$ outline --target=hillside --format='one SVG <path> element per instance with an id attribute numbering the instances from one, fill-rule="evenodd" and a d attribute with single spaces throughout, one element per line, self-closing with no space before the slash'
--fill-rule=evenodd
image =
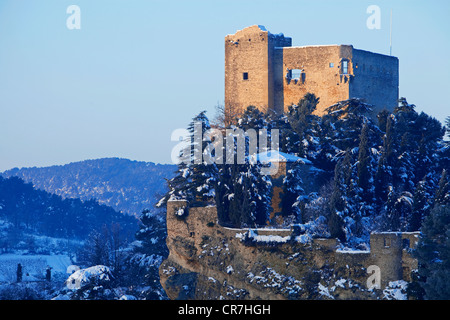
<path id="1" fill-rule="evenodd" d="M 107 205 L 119 211 L 131 214 L 139 215 L 144 208 L 152 209 L 158 195 L 166 193 L 166 186 L 165 179 L 171 179 L 176 167 L 172 165 L 155 164 L 151 162 L 132 161 L 127 159 L 113 158 L 101 158 L 103 159 L 88 160 L 62 165 L 38 168 L 16 168 L 0 173 L 5 177 L 17 176 L 28 182 L 32 183 L 37 188 L 67 198 L 79 198 L 83 200 L 96 199 L 99 203 Z"/>
<path id="2" fill-rule="evenodd" d="M 117 211 L 94 200 L 81 201 L 80 199 L 64 199 L 60 196 L 41 190 L 35 189 L 31 183 L 26 183 L 18 177 L 0 178 L 0 232 L 1 236 L 0 247 L 4 252 L 19 248 L 22 244 L 25 250 L 49 250 L 49 248 L 39 246 L 26 240 L 25 234 L 39 235 L 74 240 L 83 240 L 94 230 L 99 230 L 105 226 L 109 228 L 114 224 L 120 225 L 123 234 L 129 237 L 134 235 L 137 229 L 137 219 Z"/>

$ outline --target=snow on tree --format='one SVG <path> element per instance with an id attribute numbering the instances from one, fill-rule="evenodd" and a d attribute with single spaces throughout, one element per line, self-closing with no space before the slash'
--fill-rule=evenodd
<path id="1" fill-rule="evenodd" d="M 168 181 L 169 189 L 168 193 L 158 202 L 157 207 L 161 207 L 166 204 L 169 199 L 182 199 L 187 200 L 190 206 L 194 206 L 203 204 L 213 200 L 214 196 L 214 190 L 213 185 L 216 178 L 217 169 L 215 163 L 207 163 L 204 153 L 209 143 L 207 133 L 211 128 L 204 110 L 192 119 L 187 129 L 189 133 L 187 140 L 187 147 L 181 151 L 180 157 L 181 161 L 178 166 L 177 173 L 175 177 Z"/>
<path id="2" fill-rule="evenodd" d="M 288 152 L 292 152 L 301 157 L 304 157 L 309 159 L 314 157 L 317 151 L 318 143 L 317 131 L 320 120 L 319 116 L 312 114 L 316 109 L 319 99 L 314 94 L 308 93 L 297 103 L 299 104 L 289 106 L 286 115 L 293 132 L 296 134 L 297 144 L 292 144 L 293 140 L 289 141 L 289 148 Z"/>
<path id="3" fill-rule="evenodd" d="M 449 205 L 450 203 L 450 177 L 448 172 L 445 168 L 442 172 L 441 178 L 440 178 L 435 198 L 435 202 L 439 204 L 445 205 Z"/>
<path id="4" fill-rule="evenodd" d="M 262 174 L 263 164 L 255 158 L 255 154 L 250 154 L 250 140 L 248 136 L 244 137 L 244 144 L 245 156 L 243 160 L 238 158 L 238 145 L 238 139 L 243 137 L 238 137 L 231 131 L 226 131 L 229 133 L 225 136 L 226 142 L 224 145 L 224 153 L 231 153 L 234 160 L 229 163 L 217 164 L 218 172 L 218 179 L 215 180 L 215 197 L 219 220 L 223 224 L 241 227 L 246 226 L 256 226 L 265 224 L 267 220 L 270 210 L 270 201 L 271 183 L 270 176 Z M 257 132 L 268 129 L 268 124 L 264 114 L 254 107 L 251 106 L 247 108 L 242 117 L 237 119 L 238 127 L 231 127 L 241 134 L 250 130 Z M 261 146 L 264 150 L 266 148 L 260 144 L 252 151 L 257 153 L 261 151 Z M 226 146 L 232 146 L 232 150 L 226 150 Z M 269 144 L 270 138 L 270 134 L 267 141 Z"/>
<path id="5" fill-rule="evenodd" d="M 430 213 L 425 219 L 422 226 L 420 239 L 415 254 L 419 264 L 418 272 L 419 278 L 418 280 L 425 293 L 425 299 L 432 300 L 446 300 L 450 299 L 450 241 L 449 237 L 450 223 L 450 206 L 438 204 L 432 209 Z"/>

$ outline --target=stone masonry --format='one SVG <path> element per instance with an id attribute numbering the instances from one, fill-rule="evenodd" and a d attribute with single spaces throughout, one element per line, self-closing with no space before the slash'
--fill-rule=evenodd
<path id="1" fill-rule="evenodd" d="M 190 208 L 187 218 L 180 219 L 174 214 L 178 209 L 187 205 L 186 201 L 169 201 L 167 207 L 167 243 L 170 253 L 168 257 L 160 266 L 160 281 L 170 299 L 339 299 L 376 299 L 383 298 L 383 290 L 393 281 L 411 281 L 411 272 L 417 268 L 417 262 L 411 255 L 411 249 L 415 247 L 418 239 L 419 232 L 405 233 L 396 232 L 376 233 L 371 234 L 370 251 L 348 251 L 338 250 L 338 241 L 334 239 L 313 239 L 307 242 L 291 241 L 293 234 L 291 229 L 235 229 L 222 227 L 218 224 L 217 211 L 214 206 Z M 367 289 L 368 268 L 373 265 L 380 269 L 381 290 Z M 249 232 L 256 234 L 260 241 L 253 242 L 243 241 Z"/>
<path id="2" fill-rule="evenodd" d="M 384 109 L 392 110 L 397 104 L 399 83 L 399 63 L 398 58 L 357 49 L 350 45 L 328 45 L 292 47 L 292 39 L 281 34 L 272 34 L 262 26 L 255 25 L 238 31 L 234 34 L 225 36 L 225 109 L 230 113 L 237 113 L 241 112 L 250 105 L 258 107 L 261 111 L 268 112 L 282 113 L 289 105 L 297 103 L 307 93 L 313 93 L 320 98 L 316 113 L 321 116 L 326 108 L 340 101 L 352 98 L 359 98 L 366 102 L 375 106 L 375 112 Z"/>

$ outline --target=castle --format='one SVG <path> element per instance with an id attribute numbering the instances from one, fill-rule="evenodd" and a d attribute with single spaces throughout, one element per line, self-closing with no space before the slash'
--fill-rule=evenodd
<path id="1" fill-rule="evenodd" d="M 399 63 L 398 58 L 357 49 L 350 45 L 329 45 L 293 47 L 291 38 L 280 34 L 272 34 L 259 24 L 238 31 L 234 34 L 225 36 L 225 109 L 230 113 L 237 113 L 252 105 L 265 112 L 271 111 L 277 113 L 281 113 L 286 110 L 289 105 L 298 103 L 301 98 L 307 93 L 313 93 L 320 98 L 316 113 L 321 116 L 326 108 L 338 102 L 352 98 L 359 98 L 375 107 L 375 111 L 383 109 L 391 110 L 396 106 L 399 95 Z"/>
<path id="2" fill-rule="evenodd" d="M 339 240 L 330 238 L 313 238 L 300 230 L 301 224 L 279 229 L 269 228 L 250 229 L 230 228 L 219 225 L 216 206 L 190 207 L 185 200 L 174 200 L 167 203 L 167 244 L 170 253 L 159 269 L 160 281 L 170 299 L 383 299 L 391 286 L 400 286 L 412 280 L 412 273 L 417 267 L 417 261 L 411 254 L 419 239 L 419 232 L 382 232 L 370 234 L 370 250 L 340 250 Z M 225 37 L 225 113 L 237 115 L 248 106 L 252 105 L 265 112 L 283 113 L 289 105 L 297 103 L 307 93 L 314 93 L 320 100 L 316 113 L 321 116 L 326 108 L 340 101 L 357 97 L 375 106 L 375 110 L 384 109 L 392 110 L 396 106 L 398 98 L 398 58 L 355 49 L 348 45 L 292 47 L 292 39 L 280 34 L 272 34 L 263 27 L 255 25 Z M 291 163 L 301 158 L 279 153 L 277 158 L 279 169 L 272 177 L 273 186 L 272 207 L 274 211 L 269 220 L 277 220 L 282 189 L 282 181 Z M 315 176 L 311 175 L 312 165 L 304 158 L 303 170 L 307 178 L 304 186 L 314 186 Z M 368 286 L 372 270 L 378 270 L 379 291 Z M 175 213 L 188 210 L 187 215 L 181 218 Z"/>

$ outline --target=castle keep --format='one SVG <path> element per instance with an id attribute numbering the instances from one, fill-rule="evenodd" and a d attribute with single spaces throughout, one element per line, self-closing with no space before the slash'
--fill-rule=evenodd
<path id="1" fill-rule="evenodd" d="M 255 25 L 238 31 L 234 34 L 225 36 L 225 107 L 230 112 L 241 112 L 250 105 L 256 106 L 263 111 L 273 111 L 281 114 L 289 105 L 297 103 L 308 92 L 313 93 L 320 99 L 316 114 L 322 115 L 325 109 L 339 101 L 346 100 L 350 98 L 361 98 L 367 103 L 374 105 L 376 110 L 386 109 L 391 110 L 397 105 L 399 81 L 399 63 L 398 58 L 357 49 L 350 45 L 329 45 L 293 47 L 291 38 L 280 34 L 272 34 L 262 26 Z"/>

